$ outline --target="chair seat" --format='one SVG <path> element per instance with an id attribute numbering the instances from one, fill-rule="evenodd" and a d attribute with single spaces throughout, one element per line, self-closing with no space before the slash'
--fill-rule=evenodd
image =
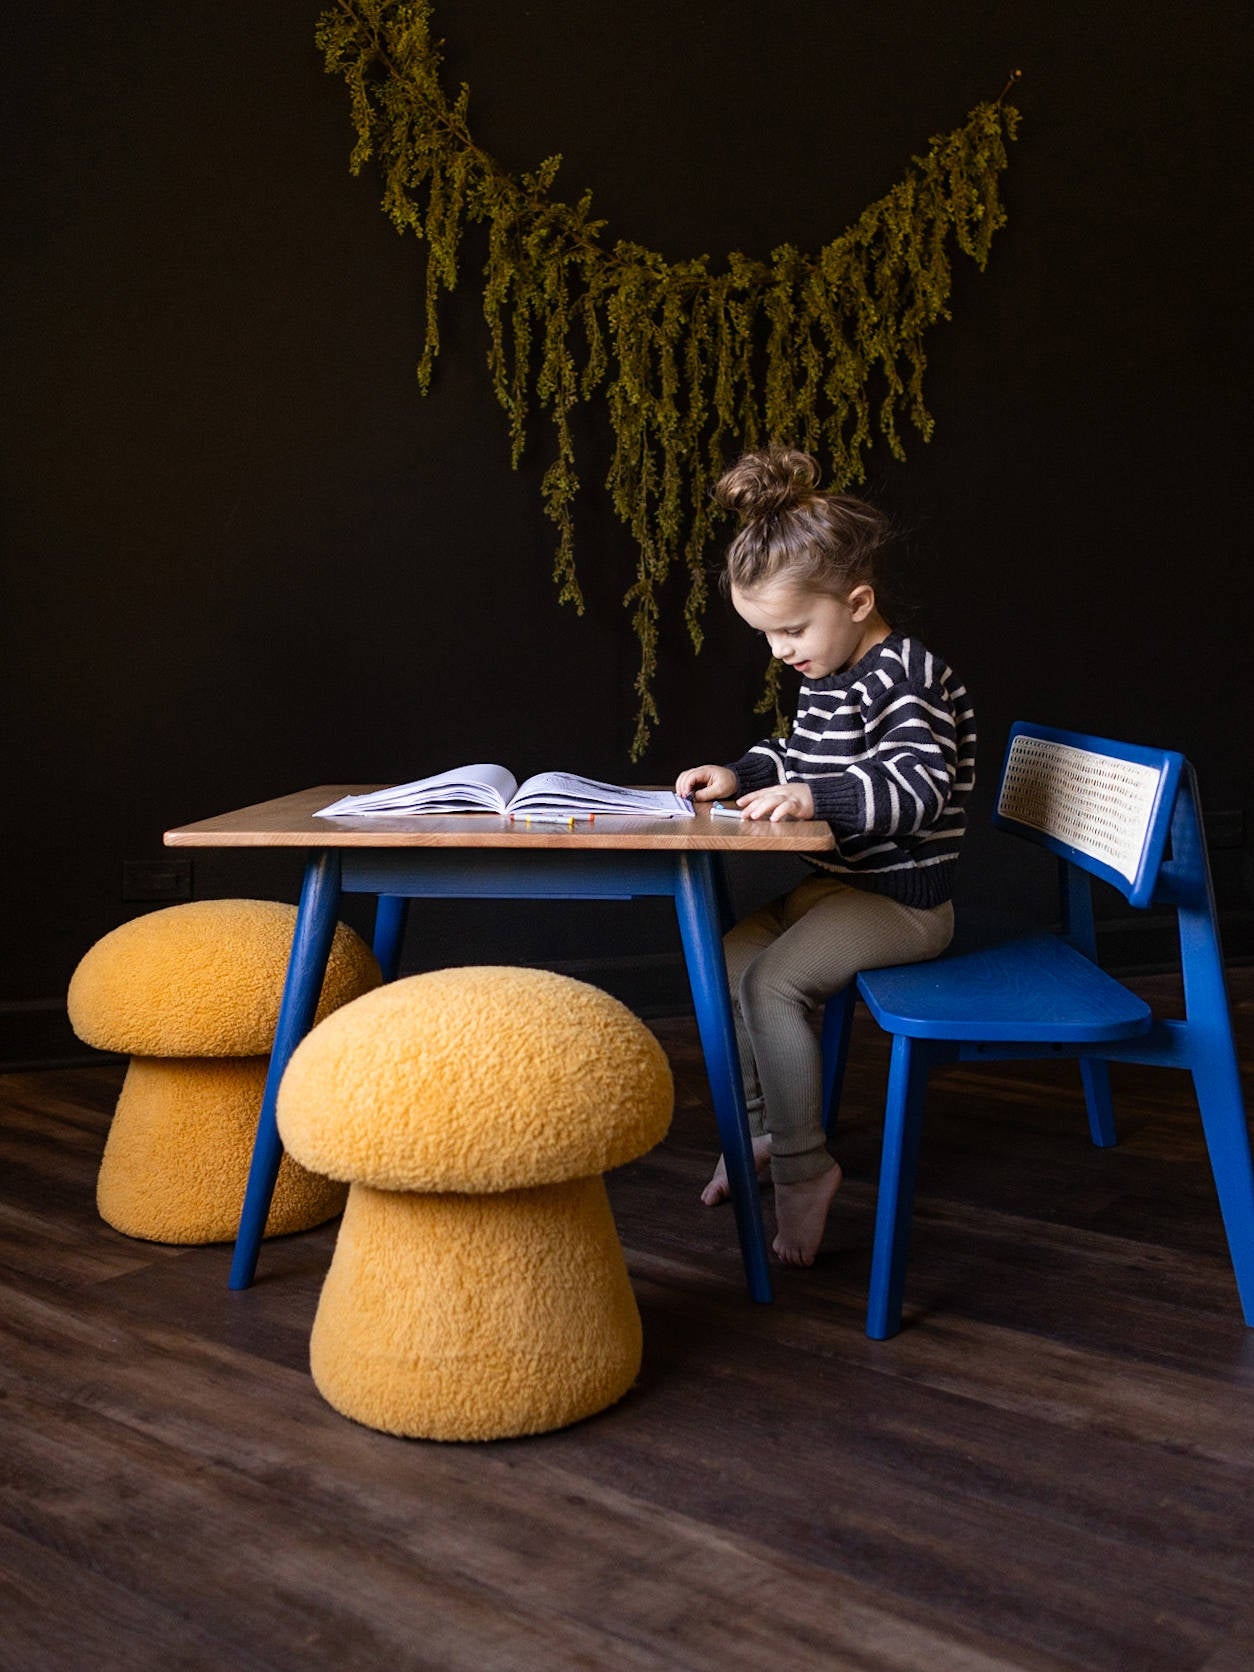
<path id="1" fill-rule="evenodd" d="M 1101 1043 L 1147 1033 L 1153 1017 L 1147 1004 L 1058 936 L 1045 934 L 922 963 L 869 970 L 859 974 L 857 987 L 879 1025 L 888 1032 L 919 1039 L 1042 1042 Z"/>

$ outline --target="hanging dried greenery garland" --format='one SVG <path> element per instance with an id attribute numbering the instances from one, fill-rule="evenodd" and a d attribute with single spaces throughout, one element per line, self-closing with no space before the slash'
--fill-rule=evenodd
<path id="1" fill-rule="evenodd" d="M 926 440 L 934 427 L 922 396 L 925 331 L 949 312 L 951 244 L 984 268 L 993 234 L 1006 220 L 997 189 L 1019 113 L 1001 100 L 979 104 L 960 128 L 935 139 L 902 180 L 814 256 L 783 244 L 766 264 L 733 252 L 716 272 L 705 255 L 677 264 L 626 240 L 606 246 L 587 191 L 572 205 L 550 196 L 562 158 L 550 156 L 533 172 L 513 176 L 474 143 L 467 123 L 469 89 L 446 95 L 428 0 L 340 0 L 320 17 L 317 37 L 329 72 L 345 77 L 358 139 L 349 164 L 354 174 L 376 157 L 386 180 L 382 205 L 399 230 L 410 229 L 427 244 L 425 341 L 417 379 L 426 393 L 439 349 L 439 301 L 458 284 L 460 240 L 468 223 L 487 222 L 484 304 L 493 388 L 508 418 L 514 465 L 523 456 L 533 398 L 552 422 L 556 450 L 542 480 L 542 505 L 559 532 L 554 573 L 560 600 L 584 609 L 575 563 L 572 505 L 579 485 L 570 422 L 572 408 L 604 389 L 616 443 L 606 486 L 638 549 L 637 576 L 625 599 L 641 649 L 632 760 L 638 760 L 658 719 L 653 693 L 663 584 L 681 556 L 689 575 L 684 617 L 694 648 L 700 649 L 707 592 L 705 553 L 715 515 L 707 489 L 730 453 L 772 438 L 823 451 L 830 481 L 839 488 L 860 481 L 874 423 L 895 457 L 905 457 L 897 421 L 902 411 Z M 777 703 L 772 680 L 761 708 Z"/>

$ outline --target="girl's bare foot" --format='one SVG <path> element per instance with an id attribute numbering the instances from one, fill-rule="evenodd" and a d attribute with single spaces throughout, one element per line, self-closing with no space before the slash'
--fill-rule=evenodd
<path id="1" fill-rule="evenodd" d="M 724 1157 L 720 1155 L 715 1171 L 702 1193 L 701 1200 L 706 1206 L 713 1206 L 730 1199 L 730 1194 Z M 766 1176 L 769 1170 L 771 1148 L 769 1134 L 752 1138 L 752 1149 L 756 1173 L 759 1178 Z"/>
<path id="2" fill-rule="evenodd" d="M 830 1169 L 814 1178 L 787 1184 L 775 1183 L 775 1199 L 777 1232 L 772 1249 L 783 1263 L 812 1266 L 822 1240 L 830 1205 L 842 1181 L 842 1171 L 834 1161 Z"/>

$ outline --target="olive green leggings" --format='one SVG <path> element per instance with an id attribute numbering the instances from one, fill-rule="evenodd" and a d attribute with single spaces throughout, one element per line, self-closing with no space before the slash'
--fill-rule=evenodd
<path id="1" fill-rule="evenodd" d="M 724 945 L 751 1131 L 771 1137 L 771 1171 L 775 1183 L 792 1183 L 818 1176 L 831 1166 L 822 1128 L 821 1051 L 813 1018 L 821 1005 L 864 969 L 922 961 L 939 955 L 953 938 L 952 904 L 917 909 L 830 877 L 815 875 L 740 922 L 725 936 Z"/>

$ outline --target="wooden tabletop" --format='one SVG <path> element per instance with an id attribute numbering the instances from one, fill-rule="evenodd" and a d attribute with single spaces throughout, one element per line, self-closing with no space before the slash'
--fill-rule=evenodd
<path id="1" fill-rule="evenodd" d="M 313 813 L 343 796 L 381 787 L 376 785 L 322 785 L 168 830 L 163 839 L 171 847 L 286 847 L 297 848 L 350 847 L 394 848 L 425 847 L 547 848 L 819 852 L 835 846 L 830 826 L 823 821 L 740 821 L 711 815 L 708 806 L 699 805 L 695 818 L 653 819 L 598 814 L 594 821 L 578 820 L 574 830 L 490 814 L 317 818 Z"/>

